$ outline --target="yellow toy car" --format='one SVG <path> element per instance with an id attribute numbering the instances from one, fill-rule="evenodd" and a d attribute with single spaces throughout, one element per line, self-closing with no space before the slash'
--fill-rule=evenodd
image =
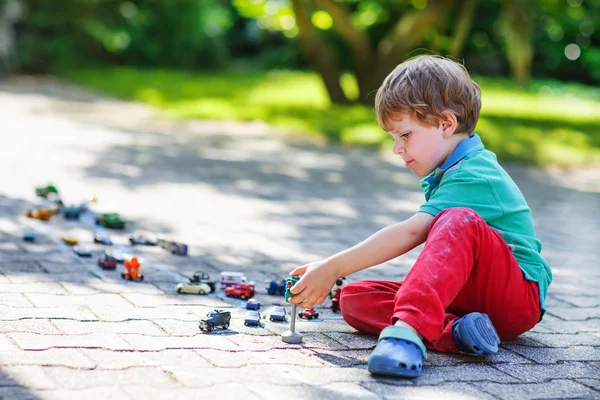
<path id="1" fill-rule="evenodd" d="M 54 210 L 50 209 L 39 209 L 35 210 L 28 210 L 25 214 L 26 217 L 33 218 L 46 221 L 51 219 L 54 214 Z"/>
<path id="2" fill-rule="evenodd" d="M 77 245 L 78 243 L 78 239 L 72 236 L 63 236 L 61 238 L 65 244 L 72 246 Z"/>

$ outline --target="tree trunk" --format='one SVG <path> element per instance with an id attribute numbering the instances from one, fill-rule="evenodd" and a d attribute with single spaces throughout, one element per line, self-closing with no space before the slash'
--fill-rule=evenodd
<path id="1" fill-rule="evenodd" d="M 448 53 L 452 58 L 457 59 L 462 55 L 462 50 L 468 33 L 470 29 L 476 4 L 476 0 L 465 0 L 462 7 L 456 23 L 452 43 Z"/>
<path id="2" fill-rule="evenodd" d="M 313 66 L 320 75 L 324 83 L 332 103 L 337 104 L 347 104 L 349 101 L 342 89 L 340 82 L 341 74 L 340 66 L 333 56 L 333 53 L 328 46 L 312 23 L 309 11 L 305 8 L 306 0 L 292 0 L 293 9 L 296 17 L 296 21 L 299 31 L 299 40 L 301 48 L 307 59 Z"/>
<path id="3" fill-rule="evenodd" d="M 367 35 L 359 30 L 353 25 L 351 13 L 346 6 L 338 2 L 331 0 L 317 0 L 317 5 L 324 10 L 329 13 L 333 20 L 333 25 L 348 49 L 351 55 L 353 70 L 358 84 L 359 94 L 359 101 L 365 102 L 371 88 L 369 81 L 375 67 L 375 59 L 373 50 L 369 42 Z"/>
<path id="4" fill-rule="evenodd" d="M 513 79 L 523 86 L 529 82 L 531 74 L 531 67 L 533 55 L 533 48 L 531 36 L 532 24 L 532 19 L 529 7 L 524 0 L 504 0 L 502 3 L 504 8 L 501 20 L 501 32 L 505 42 L 505 46 L 506 56 L 509 63 Z"/>

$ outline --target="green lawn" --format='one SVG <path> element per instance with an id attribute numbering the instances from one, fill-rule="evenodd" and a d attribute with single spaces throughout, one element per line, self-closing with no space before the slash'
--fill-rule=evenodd
<path id="1" fill-rule="evenodd" d="M 196 73 L 168 70 L 139 70 L 132 68 L 85 68 L 61 71 L 59 75 L 66 79 L 120 98 L 145 102 L 165 111 L 174 118 L 195 118 L 249 120 L 262 120 L 279 127 L 315 135 L 324 135 L 332 140 L 351 145 L 375 146 L 388 150 L 391 146 L 389 139 L 376 123 L 373 109 L 362 106 L 337 107 L 331 105 L 318 76 L 313 73 L 293 71 L 234 71 L 215 73 Z M 519 88 L 507 79 L 475 78 L 482 88 L 483 98 L 482 114 L 476 130 L 482 137 L 487 148 L 495 152 L 501 160 L 510 160 L 539 165 L 581 166 L 600 163 L 600 91 L 596 88 L 550 81 L 535 81 L 526 89 Z M 355 84 L 348 75 L 342 82 L 349 96 L 356 92 Z"/>

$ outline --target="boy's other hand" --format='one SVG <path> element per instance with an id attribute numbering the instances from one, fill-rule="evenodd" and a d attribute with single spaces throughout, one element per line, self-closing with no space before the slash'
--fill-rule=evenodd
<path id="1" fill-rule="evenodd" d="M 300 279 L 289 291 L 296 296 L 290 298 L 290 302 L 305 308 L 311 307 L 316 304 L 321 304 L 328 296 L 334 284 L 339 277 L 334 267 L 327 261 L 323 260 L 310 263 L 297 268 L 290 272 L 290 276 L 304 275 Z"/>

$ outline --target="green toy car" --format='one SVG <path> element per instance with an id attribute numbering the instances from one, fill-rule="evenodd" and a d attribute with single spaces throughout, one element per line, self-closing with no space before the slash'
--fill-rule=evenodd
<path id="1" fill-rule="evenodd" d="M 50 184 L 50 185 L 45 186 L 41 187 L 36 187 L 35 190 L 37 196 L 47 198 L 47 196 L 51 193 L 58 195 L 58 191 L 56 187 L 55 186 Z"/>
<path id="2" fill-rule="evenodd" d="M 126 222 L 119 214 L 115 213 L 105 213 L 98 216 L 95 220 L 96 224 L 102 226 L 109 228 L 116 229 L 125 229 Z"/>
<path id="3" fill-rule="evenodd" d="M 286 289 L 285 294 L 285 298 L 286 302 L 289 302 L 290 297 L 296 296 L 290 292 L 290 289 L 298 282 L 300 278 L 297 276 L 293 276 L 288 278 L 285 281 L 285 287 Z"/>

